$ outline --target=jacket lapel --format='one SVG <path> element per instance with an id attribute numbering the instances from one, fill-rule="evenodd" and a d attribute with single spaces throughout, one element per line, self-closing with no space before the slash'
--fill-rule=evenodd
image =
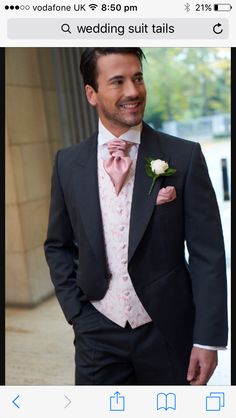
<path id="1" fill-rule="evenodd" d="M 159 177 L 156 182 L 151 194 L 148 194 L 152 181 L 152 179 L 146 175 L 146 162 L 145 158 L 149 157 L 153 159 L 161 159 L 166 160 L 160 148 L 157 134 L 145 124 L 143 124 L 143 129 L 141 137 L 141 142 L 139 148 L 136 169 L 132 202 L 130 222 L 129 241 L 128 261 L 129 263 L 147 227 L 156 204 L 157 195 L 161 187 L 164 177 Z"/>
<path id="2" fill-rule="evenodd" d="M 105 262 L 105 248 L 102 224 L 102 219 L 99 198 L 97 168 L 97 134 L 94 134 L 92 137 L 86 140 L 84 146 L 80 148 L 78 157 L 75 166 L 75 174 L 74 179 L 76 179 L 76 187 L 77 205 L 83 223 L 84 229 L 90 244 L 99 262 Z"/>

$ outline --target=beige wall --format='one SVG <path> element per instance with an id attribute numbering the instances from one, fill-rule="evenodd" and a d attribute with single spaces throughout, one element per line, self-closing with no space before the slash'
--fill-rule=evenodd
<path id="1" fill-rule="evenodd" d="M 6 300 L 7 304 L 26 305 L 34 305 L 53 293 L 48 270 L 44 256 L 43 245 L 46 235 L 48 216 L 52 162 L 55 151 L 63 146 L 61 126 L 59 116 L 50 48 L 7 48 L 6 53 Z"/>

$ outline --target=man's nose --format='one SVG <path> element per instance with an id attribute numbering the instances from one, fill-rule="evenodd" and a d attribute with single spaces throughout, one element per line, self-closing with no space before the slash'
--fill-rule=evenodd
<path id="1" fill-rule="evenodd" d="M 137 85 L 132 81 L 128 81 L 125 86 L 125 95 L 131 97 L 135 97 L 139 95 L 139 90 Z"/>

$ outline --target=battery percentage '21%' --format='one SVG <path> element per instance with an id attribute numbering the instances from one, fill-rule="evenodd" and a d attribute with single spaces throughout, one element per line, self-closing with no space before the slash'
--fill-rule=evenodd
<path id="1" fill-rule="evenodd" d="M 208 11 L 212 11 L 212 5 L 210 4 L 196 4 L 196 11 L 201 11 L 203 12 Z"/>

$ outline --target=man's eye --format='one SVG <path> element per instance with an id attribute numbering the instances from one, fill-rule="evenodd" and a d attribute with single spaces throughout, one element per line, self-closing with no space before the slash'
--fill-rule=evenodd
<path id="1" fill-rule="evenodd" d="M 141 76 L 139 76 L 135 78 L 135 82 L 138 83 L 142 84 L 143 82 L 143 77 Z"/>
<path id="2" fill-rule="evenodd" d="M 124 82 L 121 80 L 115 80 L 111 83 L 114 85 L 120 85 Z"/>

